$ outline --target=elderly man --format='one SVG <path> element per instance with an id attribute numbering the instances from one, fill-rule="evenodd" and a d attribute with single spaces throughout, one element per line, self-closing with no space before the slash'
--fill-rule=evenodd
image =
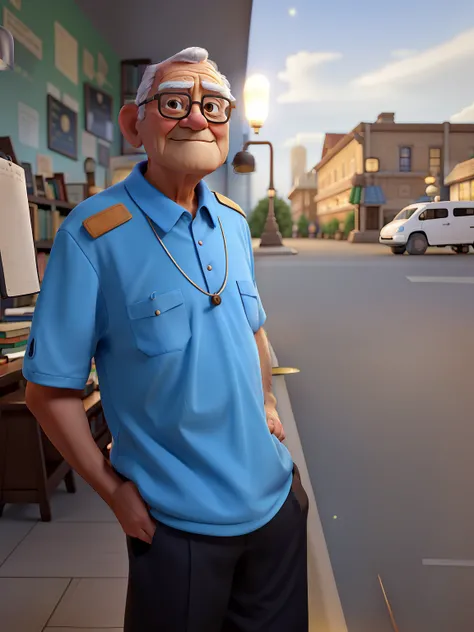
<path id="1" fill-rule="evenodd" d="M 62 225 L 56 237 L 37 306 L 23 369 L 27 381 L 27 403 L 58 450 L 111 507 L 127 536 L 130 572 L 124 631 L 131 632 L 307 632 L 306 534 L 307 498 L 287 449 L 272 390 L 270 353 L 263 327 L 265 315 L 256 286 L 250 232 L 243 212 L 234 202 L 208 189 L 202 178 L 224 164 L 228 152 L 229 120 L 234 103 L 229 84 L 203 49 L 192 48 L 146 70 L 135 104 L 124 105 L 119 116 L 121 131 L 131 145 L 145 148 L 148 157 L 125 180 L 80 204 Z M 92 439 L 80 397 L 95 357 L 104 410 L 113 439 L 110 465 Z"/>

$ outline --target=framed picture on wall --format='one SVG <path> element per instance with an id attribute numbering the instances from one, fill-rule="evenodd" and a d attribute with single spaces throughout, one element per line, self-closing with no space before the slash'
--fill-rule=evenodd
<path id="1" fill-rule="evenodd" d="M 113 142 L 113 132 L 114 128 L 113 113 L 113 100 L 112 96 L 93 86 L 85 82 L 84 86 L 85 94 L 85 125 L 86 131 L 108 142 Z"/>
<path id="2" fill-rule="evenodd" d="M 48 95 L 47 107 L 48 125 L 48 147 L 49 149 L 77 161 L 78 152 L 77 113 L 55 98 L 51 95 Z"/>

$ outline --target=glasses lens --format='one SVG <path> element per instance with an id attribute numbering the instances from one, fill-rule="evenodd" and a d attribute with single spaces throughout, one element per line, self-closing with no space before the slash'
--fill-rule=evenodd
<path id="1" fill-rule="evenodd" d="M 185 95 L 169 93 L 165 93 L 160 95 L 160 102 L 159 100 L 160 111 L 162 115 L 171 118 L 182 118 L 186 115 L 190 105 L 190 97 Z"/>
<path id="2" fill-rule="evenodd" d="M 210 96 L 206 96 L 203 100 L 203 108 L 204 114 L 208 121 L 218 123 L 228 121 L 230 110 L 230 103 L 225 98 Z"/>

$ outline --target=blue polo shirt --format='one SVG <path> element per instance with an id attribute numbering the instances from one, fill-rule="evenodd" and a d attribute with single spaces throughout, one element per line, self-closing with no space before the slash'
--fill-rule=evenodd
<path id="1" fill-rule="evenodd" d="M 83 389 L 89 375 L 91 358 L 95 357 L 103 408 L 114 441 L 110 459 L 116 470 L 135 483 L 155 519 L 183 531 L 220 536 L 243 535 L 264 526 L 280 509 L 290 491 L 293 465 L 288 450 L 267 430 L 260 365 L 254 333 L 264 324 L 265 316 L 255 282 L 251 238 L 247 221 L 241 214 L 220 202 L 203 181 L 197 186 L 198 209 L 194 220 L 191 214 L 150 185 L 143 175 L 147 163 L 142 163 L 122 182 L 83 202 L 67 217 L 56 236 L 35 312 L 22 373 L 27 380 L 50 387 Z M 83 220 L 116 204 L 123 204 L 132 215 L 131 220 L 94 239 L 83 226 Z M 219 218 L 223 226 L 228 250 L 228 280 L 219 306 L 213 306 L 209 297 L 197 290 L 176 268 L 155 236 L 147 217 L 179 265 L 195 283 L 212 294 L 220 289 L 225 276 L 225 253 Z"/>

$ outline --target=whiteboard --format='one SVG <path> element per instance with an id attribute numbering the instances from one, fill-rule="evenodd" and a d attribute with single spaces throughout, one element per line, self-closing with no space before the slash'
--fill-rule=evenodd
<path id="1" fill-rule="evenodd" d="M 30 217 L 24 168 L 0 158 L 0 289 L 2 298 L 15 297 L 38 293 L 40 289 L 36 258 L 36 253 Z"/>

